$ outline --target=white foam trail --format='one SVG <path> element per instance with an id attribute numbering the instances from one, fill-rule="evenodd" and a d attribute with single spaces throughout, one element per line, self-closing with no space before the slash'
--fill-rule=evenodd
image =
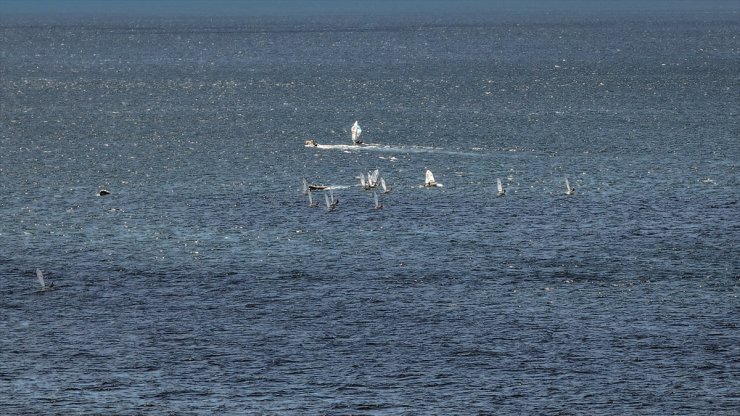
<path id="1" fill-rule="evenodd" d="M 357 151 L 369 151 L 401 153 L 432 153 L 456 155 L 475 156 L 480 156 L 482 153 L 457 151 L 451 151 L 439 148 L 420 146 L 399 146 L 372 144 L 352 145 L 341 145 L 319 144 L 313 148 L 328 150 Z"/>

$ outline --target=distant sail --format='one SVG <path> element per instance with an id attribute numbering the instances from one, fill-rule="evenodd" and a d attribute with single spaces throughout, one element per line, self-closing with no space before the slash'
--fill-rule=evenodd
<path id="1" fill-rule="evenodd" d="M 504 190 L 502 182 L 500 178 L 497 178 L 497 187 L 498 189 L 497 196 L 504 196 L 506 192 Z"/>
<path id="2" fill-rule="evenodd" d="M 425 175 L 425 182 L 424 186 L 428 187 L 432 187 L 437 186 L 434 176 L 431 170 L 427 169 Z"/>
<path id="3" fill-rule="evenodd" d="M 307 192 L 309 203 L 309 207 L 315 207 L 319 204 L 317 202 L 313 201 L 312 194 L 310 190 L 307 191 Z"/>
<path id="4" fill-rule="evenodd" d="M 374 209 L 378 210 L 383 208 L 383 206 L 379 201 L 378 194 L 375 192 L 373 192 L 374 200 Z"/>
<path id="5" fill-rule="evenodd" d="M 375 170 L 368 172 L 367 181 L 368 186 L 372 188 L 376 187 L 378 185 L 379 175 L 379 171 L 380 170 L 376 169 Z"/>
<path id="6" fill-rule="evenodd" d="M 362 189 L 365 190 L 369 188 L 369 187 L 365 179 L 365 177 L 363 173 L 361 173 L 359 178 L 360 180 L 360 184 Z"/>
<path id="7" fill-rule="evenodd" d="M 359 126 L 358 121 L 355 121 L 351 128 L 351 136 L 353 144 L 361 144 L 362 142 L 360 138 L 362 131 L 361 127 Z"/>
<path id="8" fill-rule="evenodd" d="M 42 290 L 46 289 L 46 287 L 42 271 L 41 270 L 37 268 L 36 271 L 36 275 L 39 282 Z"/>
<path id="9" fill-rule="evenodd" d="M 324 193 L 327 210 L 327 211 L 331 211 L 337 206 L 339 201 L 337 201 L 339 200 L 334 198 L 333 191 L 329 188 L 329 193 Z"/>
<path id="10" fill-rule="evenodd" d="M 383 177 L 380 177 L 380 184 L 384 194 L 389 192 L 388 187 L 387 189 L 386 183 Z"/>

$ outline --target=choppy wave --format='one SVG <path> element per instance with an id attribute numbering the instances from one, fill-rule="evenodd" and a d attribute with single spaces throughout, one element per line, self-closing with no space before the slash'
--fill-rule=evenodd
<path id="1" fill-rule="evenodd" d="M 540 19 L 451 21 L 445 15 L 424 24 L 385 26 L 382 20 L 364 22 L 360 30 L 322 19 L 301 22 L 301 31 L 282 20 L 231 24 L 230 30 L 218 30 L 220 20 L 173 22 L 94 22 L 53 25 L 4 22 L 0 98 L 0 414 L 650 414 L 735 415 L 737 407 L 739 224 L 736 155 L 740 154 L 736 121 L 727 111 L 736 107 L 735 22 L 718 14 L 687 15 L 673 12 L 588 19 L 571 15 L 554 25 Z M 333 137 L 359 117 L 372 143 L 361 146 L 325 143 L 307 149 L 288 137 Z M 329 186 L 341 203 L 333 211 L 308 206 L 301 178 Z M 356 175 L 377 168 L 393 190 L 380 196 L 384 209 L 374 210 L 373 192 L 361 190 Z M 427 166 L 445 187 L 420 190 Z M 38 293 L 37 267 L 59 290 Z M 502 178 L 507 196 L 496 197 L 496 178 Z M 577 188 L 575 195 L 564 194 L 564 177 Z M 111 194 L 94 196 L 102 186 Z"/>

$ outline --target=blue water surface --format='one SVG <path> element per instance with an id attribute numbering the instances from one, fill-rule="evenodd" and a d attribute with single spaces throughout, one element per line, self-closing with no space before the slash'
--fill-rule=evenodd
<path id="1" fill-rule="evenodd" d="M 740 406 L 739 258 L 738 21 L 736 11 L 647 8 L 643 12 L 423 14 L 328 17 L 230 17 L 2 18 L 0 38 L 0 414 L 635 414 L 730 415 Z M 329 186 L 340 202 L 334 211 L 308 207 L 302 179 Z M 358 175 L 377 168 L 392 190 L 379 196 L 385 208 L 374 211 L 372 192 L 360 189 Z M 366 146 L 351 146 L 349 128 L 358 119 Z M 37 293 L 36 268 L 59 289 Z M 427 167 L 443 187 L 422 187 Z M 503 180 L 507 196 L 496 197 L 496 177 Z M 565 178 L 577 189 L 575 195 L 565 195 Z M 312 194 L 323 205 L 323 191 Z M 321 146 L 303 146 L 311 138 Z"/>

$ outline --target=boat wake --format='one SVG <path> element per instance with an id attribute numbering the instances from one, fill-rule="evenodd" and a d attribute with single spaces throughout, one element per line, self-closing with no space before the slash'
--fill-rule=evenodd
<path id="1" fill-rule="evenodd" d="M 349 189 L 353 186 L 347 185 L 329 185 L 326 189 L 327 191 L 334 190 Z"/>
<path id="2" fill-rule="evenodd" d="M 356 151 L 369 151 L 393 153 L 432 153 L 458 155 L 463 155 L 478 156 L 482 153 L 475 152 L 451 151 L 436 147 L 420 146 L 401 146 L 372 144 L 352 145 L 336 144 L 338 145 L 328 144 L 315 144 L 317 145 L 305 146 L 307 147 L 325 150 Z"/>

